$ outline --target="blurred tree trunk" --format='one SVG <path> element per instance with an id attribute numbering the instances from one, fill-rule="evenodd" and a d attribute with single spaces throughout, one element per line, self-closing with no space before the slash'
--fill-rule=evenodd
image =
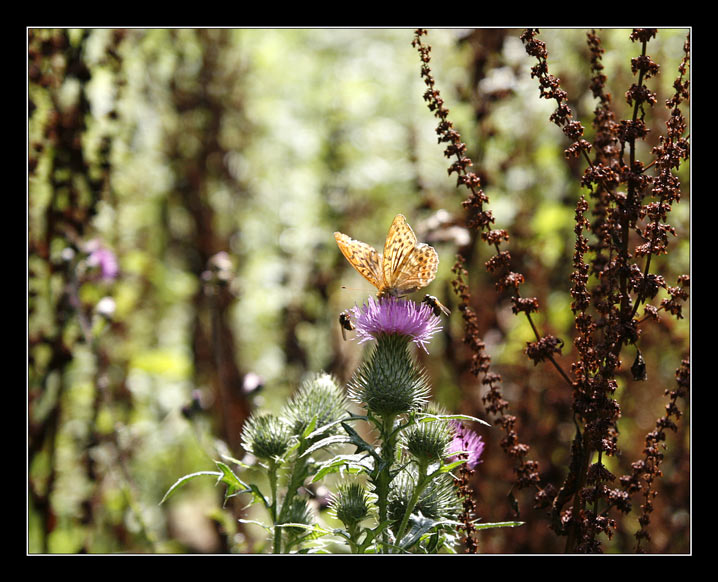
<path id="1" fill-rule="evenodd" d="M 63 416 L 62 401 L 66 385 L 65 372 L 72 362 L 75 343 L 82 341 L 83 321 L 77 330 L 78 315 L 82 307 L 78 304 L 74 260 L 101 195 L 103 180 L 90 178 L 82 144 L 89 106 L 85 90 L 90 74 L 81 54 L 90 31 L 82 31 L 78 38 L 71 40 L 69 30 L 28 30 L 29 105 L 30 123 L 45 127 L 43 134 L 28 146 L 30 178 L 28 203 L 34 218 L 28 233 L 28 350 L 29 354 L 28 401 L 28 465 L 32 470 L 36 457 L 44 452 L 48 458 L 44 478 L 29 476 L 28 490 L 31 503 L 43 522 L 41 545 L 44 552 L 48 552 L 48 538 L 57 523 L 51 501 L 57 475 L 56 458 L 56 440 Z M 35 312 L 51 313 L 52 320 L 49 325 L 35 324 Z M 43 366 L 34 356 L 45 346 L 50 353 Z M 49 196 L 44 208 L 40 208 L 42 187 L 47 188 Z M 71 85 L 75 88 L 73 99 L 63 99 Z M 35 100 L 47 100 L 48 109 L 38 106 Z M 48 163 L 40 170 L 41 160 Z"/>
<path id="2" fill-rule="evenodd" d="M 175 79 L 171 88 L 174 104 L 180 119 L 178 134 L 174 136 L 170 150 L 170 158 L 174 164 L 176 176 L 176 191 L 180 202 L 187 210 L 193 224 L 192 239 L 178 243 L 186 247 L 190 270 L 200 281 L 204 281 L 204 274 L 212 271 L 211 261 L 215 254 L 229 250 L 229 236 L 217 230 L 215 211 L 210 201 L 212 191 L 219 183 L 231 181 L 225 162 L 226 151 L 220 140 L 223 118 L 227 112 L 224 98 L 228 86 L 237 81 L 235 72 L 224 73 L 221 64 L 222 52 L 228 49 L 230 31 L 225 29 L 193 31 L 201 51 L 201 65 L 196 79 Z M 193 299 L 194 313 L 192 345 L 197 386 L 210 385 L 214 398 L 213 412 L 221 436 L 234 452 L 239 448 L 241 428 L 249 412 L 249 404 L 242 391 L 242 374 L 237 365 L 234 334 L 228 316 L 234 298 L 226 284 L 209 284 L 200 285 Z M 188 150 L 185 139 L 191 137 L 197 148 Z M 223 92 L 216 87 L 225 84 Z"/>

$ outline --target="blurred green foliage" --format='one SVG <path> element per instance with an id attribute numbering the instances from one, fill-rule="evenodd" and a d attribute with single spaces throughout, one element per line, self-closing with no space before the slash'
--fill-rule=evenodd
<path id="1" fill-rule="evenodd" d="M 29 461 L 28 552 L 259 552 L 251 531 L 236 527 L 242 504 L 221 508 L 221 493 L 210 483 L 194 482 L 162 508 L 158 501 L 179 475 L 211 468 L 218 451 L 237 455 L 227 401 L 278 410 L 307 373 L 324 369 L 346 380 L 358 361 L 362 348 L 341 338 L 337 315 L 374 292 L 340 255 L 331 233 L 337 230 L 376 246 L 382 244 L 393 215 L 403 212 L 422 239 L 432 242 L 441 257 L 439 275 L 427 290 L 451 308 L 456 304 L 449 284 L 460 231 L 449 227 L 462 219 L 461 199 L 435 134 L 436 121 L 422 99 L 424 89 L 410 29 L 164 29 L 94 30 L 32 29 L 30 33 L 28 142 L 30 153 L 28 208 Z M 554 105 L 541 100 L 517 30 L 478 30 L 430 29 L 433 74 L 481 179 L 498 227 L 510 231 L 512 256 L 527 279 L 524 295 L 537 296 L 542 307 L 535 320 L 544 330 L 565 339 L 564 367 L 571 365 L 573 322 L 568 291 L 574 240 L 573 217 L 582 165 L 564 160 L 565 137 L 548 119 Z M 523 352 L 532 332 L 495 291 L 482 245 L 468 269 L 484 337 L 520 421 L 520 432 L 550 480 L 561 479 L 571 437 L 570 398 L 551 369 L 530 364 Z M 689 348 L 689 320 L 668 320 L 646 328 L 642 350 L 648 365 L 648 383 L 620 382 L 622 455 L 610 469 L 621 475 L 640 454 L 643 437 L 663 411 L 663 391 L 672 388 L 674 371 Z M 481 385 L 466 372 L 461 317 L 454 312 L 422 361 L 432 376 L 436 399 L 448 409 L 481 415 Z M 688 551 L 688 413 L 670 444 L 679 452 L 666 457 L 654 537 L 655 551 Z M 592 111 L 585 29 L 548 29 L 541 32 L 549 52 L 549 70 L 558 77 L 590 139 Z M 646 162 L 669 114 L 662 104 L 671 93 L 687 30 L 661 30 L 648 47 L 662 71 L 651 88 L 660 96 L 646 117 L 654 130 L 638 156 Z M 510 465 L 490 433 L 483 436 L 489 443 L 476 482 L 479 510 L 485 522 L 507 519 Z M 603 60 L 618 119 L 630 116 L 623 94 L 631 85 L 630 58 L 638 54 L 625 29 L 599 31 L 606 51 Z M 685 197 L 671 215 L 677 233 L 668 256 L 653 263 L 671 286 L 689 266 L 689 164 L 679 171 Z M 481 551 L 513 553 L 562 551 L 539 525 L 490 534 Z M 109 282 L 87 275 L 84 245 L 95 238 L 116 254 L 121 274 Z M 226 285 L 207 276 L 209 259 L 222 250 L 229 254 L 232 272 Z M 608 544 L 608 551 L 631 551 L 635 522 Z M 245 397 L 240 380 L 259 375 L 264 388 Z M 115 300 L 109 320 L 96 311 L 103 296 Z M 199 402 L 197 414 L 181 414 L 194 398 Z"/>

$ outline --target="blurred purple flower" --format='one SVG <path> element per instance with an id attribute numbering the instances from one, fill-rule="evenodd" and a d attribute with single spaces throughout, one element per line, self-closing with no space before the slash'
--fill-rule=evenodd
<path id="1" fill-rule="evenodd" d="M 368 303 L 350 310 L 360 344 L 375 338 L 383 334 L 394 334 L 406 336 L 428 353 L 426 345 L 435 333 L 441 329 L 441 320 L 433 312 L 432 308 L 424 303 L 418 304 L 412 301 L 391 297 L 383 297 L 377 300 L 370 296 Z"/>
<path id="2" fill-rule="evenodd" d="M 242 382 L 242 390 L 244 394 L 250 394 L 258 391 L 262 389 L 264 385 L 264 379 L 260 376 L 254 372 L 250 371 L 243 377 Z"/>
<path id="3" fill-rule="evenodd" d="M 101 278 L 106 281 L 115 279 L 119 272 L 119 268 L 116 256 L 110 249 L 103 246 L 98 240 L 94 240 L 87 244 L 87 248 L 89 255 L 86 262 L 89 266 L 99 268 Z"/>
<path id="4" fill-rule="evenodd" d="M 485 447 L 485 444 L 480 435 L 478 435 L 473 431 L 464 427 L 460 421 L 452 420 L 451 424 L 454 430 L 454 438 L 448 449 L 448 455 L 451 460 L 458 460 L 458 452 L 464 452 L 468 454 L 467 466 L 473 470 L 480 461 L 480 457 Z"/>

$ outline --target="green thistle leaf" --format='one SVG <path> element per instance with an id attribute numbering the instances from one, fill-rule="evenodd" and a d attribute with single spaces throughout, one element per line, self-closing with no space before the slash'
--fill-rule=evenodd
<path id="1" fill-rule="evenodd" d="M 215 471 L 201 471 L 193 473 L 184 476 L 178 479 L 168 490 L 165 494 L 162 499 L 159 503 L 161 505 L 173 495 L 176 491 L 180 487 L 189 481 L 194 479 L 198 477 L 205 476 L 222 477 L 222 473 Z"/>

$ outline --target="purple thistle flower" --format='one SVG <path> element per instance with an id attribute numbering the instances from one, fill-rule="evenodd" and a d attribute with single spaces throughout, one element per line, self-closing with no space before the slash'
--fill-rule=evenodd
<path id="1" fill-rule="evenodd" d="M 435 333 L 441 329 L 441 319 L 434 314 L 432 308 L 424 303 L 418 304 L 412 301 L 391 297 L 382 297 L 377 300 L 370 296 L 368 304 L 350 309 L 360 344 L 385 334 L 393 334 L 406 336 L 428 353 L 426 345 Z"/>
<path id="2" fill-rule="evenodd" d="M 87 261 L 88 266 L 99 268 L 101 278 L 106 281 L 112 280 L 117 277 L 119 270 L 117 259 L 114 253 L 108 248 L 104 246 L 96 239 L 87 244 L 87 250 L 89 254 Z"/>
<path id="3" fill-rule="evenodd" d="M 467 466 L 473 470 L 480 461 L 480 457 L 485 447 L 485 444 L 480 435 L 469 429 L 465 428 L 461 421 L 452 420 L 451 424 L 454 430 L 454 438 L 448 448 L 448 455 L 450 460 L 458 460 L 458 452 L 464 452 L 468 454 Z"/>

